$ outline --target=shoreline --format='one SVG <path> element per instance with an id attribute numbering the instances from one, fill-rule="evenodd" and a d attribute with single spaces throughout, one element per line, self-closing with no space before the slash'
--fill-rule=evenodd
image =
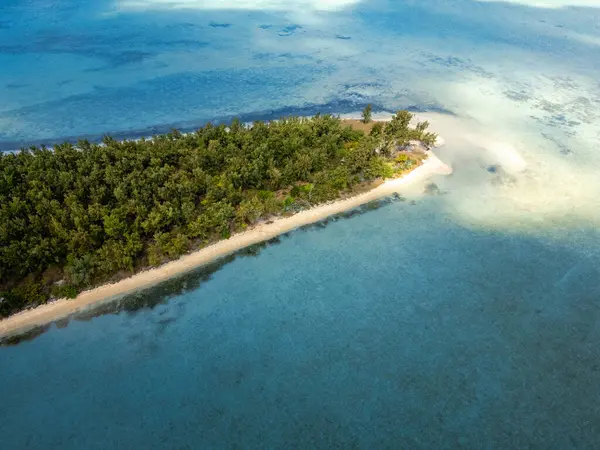
<path id="1" fill-rule="evenodd" d="M 350 210 L 364 204 L 393 194 L 400 187 L 436 174 L 447 175 L 453 171 L 429 150 L 427 159 L 418 167 L 402 177 L 388 180 L 368 191 L 348 198 L 323 204 L 287 217 L 276 218 L 273 222 L 259 224 L 246 231 L 232 235 L 229 239 L 220 241 L 157 267 L 146 270 L 112 284 L 106 284 L 83 292 L 73 299 L 60 299 L 13 315 L 0 321 L 0 339 L 24 333 L 36 327 L 45 325 L 101 302 L 113 300 L 157 285 L 171 278 L 182 275 L 251 245 L 266 241 L 270 239 L 303 226 L 317 222 L 335 214 Z"/>

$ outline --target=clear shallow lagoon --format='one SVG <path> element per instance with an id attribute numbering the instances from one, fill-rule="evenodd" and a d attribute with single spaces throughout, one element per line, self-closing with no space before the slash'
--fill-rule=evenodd
<path id="1" fill-rule="evenodd" d="M 452 121 L 437 124 L 449 144 L 437 153 L 455 168 L 453 176 L 434 180 L 445 195 L 422 196 L 422 184 L 403 192 L 416 202 L 396 202 L 361 215 L 290 234 L 253 257 L 240 257 L 209 276 L 201 273 L 102 308 L 106 313 L 66 322 L 27 342 L 0 348 L 2 448 L 348 448 L 593 448 L 600 440 L 600 222 L 599 218 L 600 68 L 600 5 L 588 0 L 573 8 L 539 8 L 523 2 L 436 1 L 432 2 L 352 1 L 178 1 L 125 1 L 8 0 L 0 6 L 0 149 L 9 150 L 24 144 L 84 135 L 96 138 L 108 131 L 132 136 L 239 114 L 252 118 L 321 110 L 353 112 L 369 101 L 387 110 L 404 107 L 453 113 Z"/>
<path id="2" fill-rule="evenodd" d="M 0 350 L 3 439 L 6 448 L 224 448 L 326 448 L 331 446 L 370 448 L 520 448 L 592 448 L 600 435 L 598 390 L 600 352 L 597 301 L 600 295 L 598 255 L 587 257 L 547 240 L 473 231 L 451 225 L 439 213 L 439 202 L 434 197 L 415 204 L 397 202 L 362 215 L 294 233 L 262 251 L 258 257 L 237 258 L 195 288 L 149 308 L 100 316 L 87 321 L 71 321 L 66 328 L 52 329 L 34 340 Z M 194 285 L 194 276 L 171 286 L 173 292 Z"/>

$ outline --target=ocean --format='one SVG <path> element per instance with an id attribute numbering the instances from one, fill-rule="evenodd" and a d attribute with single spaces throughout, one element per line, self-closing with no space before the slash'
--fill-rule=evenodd
<path id="1" fill-rule="evenodd" d="M 369 102 L 380 112 L 408 108 L 426 117 L 447 143 L 434 152 L 455 171 L 402 189 L 400 199 L 383 201 L 293 232 L 148 291 L 103 304 L 0 347 L 2 447 L 10 449 L 203 448 L 595 448 L 600 440 L 600 156 L 600 1 L 590 0 L 533 2 L 344 0 L 221 0 L 7 0 L 0 5 L 0 151 L 68 139 L 142 136 L 176 127 L 189 130 L 209 120 L 270 118 L 321 111 L 353 115 Z"/>

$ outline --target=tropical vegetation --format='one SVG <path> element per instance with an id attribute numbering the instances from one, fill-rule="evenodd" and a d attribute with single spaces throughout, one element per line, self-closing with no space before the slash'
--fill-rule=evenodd
<path id="1" fill-rule="evenodd" d="M 365 123 L 366 124 L 371 122 L 372 118 L 372 106 L 373 105 L 369 104 L 363 109 L 362 113 L 363 123 Z"/>
<path id="2" fill-rule="evenodd" d="M 389 123 L 375 123 L 368 134 L 348 127 L 337 117 L 322 114 L 311 118 L 290 117 L 275 121 L 245 125 L 236 120 L 228 125 L 207 125 L 193 133 L 185 134 L 176 131 L 148 139 L 118 141 L 106 136 L 100 144 L 81 141 L 76 144 L 64 143 L 52 149 L 34 147 L 0 157 L 0 316 L 7 316 L 17 311 L 60 297 L 75 297 L 78 292 L 107 281 L 114 281 L 147 267 L 157 265 L 231 235 L 269 217 L 289 214 L 337 198 L 378 179 L 392 177 L 417 166 L 424 155 L 400 150 L 414 139 L 431 146 L 436 136 L 426 131 L 426 121 L 410 128 L 411 114 L 400 110 Z"/>

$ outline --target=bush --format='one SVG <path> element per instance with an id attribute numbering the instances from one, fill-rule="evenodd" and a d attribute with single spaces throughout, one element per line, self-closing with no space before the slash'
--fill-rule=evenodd
<path id="1" fill-rule="evenodd" d="M 376 157 L 372 159 L 368 169 L 367 168 L 368 179 L 383 178 L 389 178 L 393 177 L 394 173 L 393 167 L 389 164 L 385 158 L 381 157 Z"/>
<path id="2" fill-rule="evenodd" d="M 371 122 L 372 114 L 372 106 L 373 105 L 369 104 L 364 109 L 362 113 L 363 121 L 364 124 Z"/>
<path id="3" fill-rule="evenodd" d="M 76 286 L 68 284 L 63 284 L 65 285 L 57 286 L 58 285 L 53 286 L 51 292 L 54 297 L 58 298 L 62 298 L 73 299 L 77 297 L 79 290 Z"/>

